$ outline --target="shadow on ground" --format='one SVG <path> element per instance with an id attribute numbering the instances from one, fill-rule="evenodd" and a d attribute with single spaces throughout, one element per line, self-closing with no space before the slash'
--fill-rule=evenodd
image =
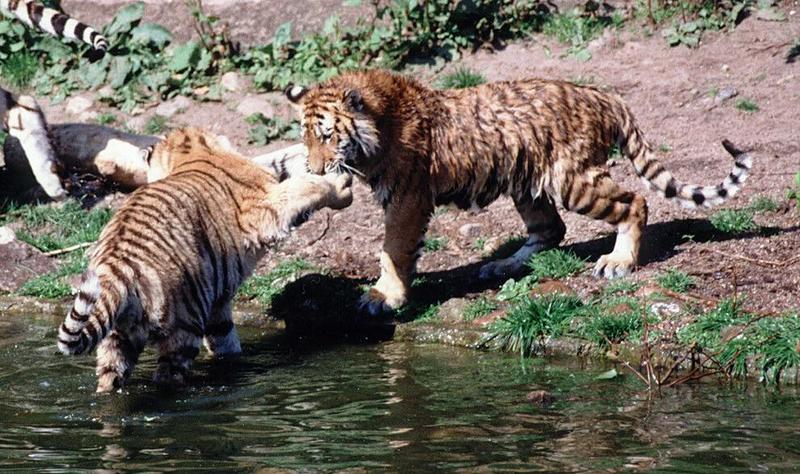
<path id="1" fill-rule="evenodd" d="M 359 315 L 358 302 L 364 287 L 371 282 L 364 279 L 351 279 L 338 276 L 314 274 L 305 276 L 288 285 L 280 295 L 273 301 L 271 313 L 286 322 L 287 331 L 293 334 L 323 336 L 332 334 L 391 338 L 395 323 L 413 321 L 430 305 L 438 304 L 450 299 L 498 289 L 506 279 L 490 280 L 479 280 L 478 275 L 479 269 L 487 260 L 479 262 L 443 271 L 424 273 L 417 275 L 416 284 L 412 287 L 409 306 L 392 318 L 378 318 Z M 734 236 L 720 232 L 705 219 L 683 219 L 653 224 L 647 227 L 642 248 L 641 265 L 665 260 L 682 251 L 679 246 L 689 241 L 697 243 L 726 241 L 733 239 L 743 241 L 759 236 L 777 234 L 787 230 L 778 228 L 762 228 L 759 232 Z M 613 248 L 615 235 L 608 236 L 563 247 L 583 259 L 593 262 Z M 490 259 L 505 257 L 514 252 L 523 242 L 518 241 L 495 251 Z M 524 272 L 509 277 L 524 276 Z"/>

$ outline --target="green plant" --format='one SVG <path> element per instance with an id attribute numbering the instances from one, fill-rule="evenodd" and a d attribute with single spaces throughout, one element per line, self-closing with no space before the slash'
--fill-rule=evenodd
<path id="1" fill-rule="evenodd" d="M 444 75 L 439 81 L 439 87 L 446 89 L 457 89 L 473 87 L 480 85 L 486 82 L 486 78 L 481 74 L 462 66 L 457 68 L 454 72 Z"/>
<path id="2" fill-rule="evenodd" d="M 551 249 L 534 254 L 529 260 L 526 265 L 531 271 L 530 276 L 536 281 L 547 278 L 554 279 L 560 279 L 570 276 L 583 270 L 586 264 L 585 260 L 578 258 L 574 253 L 558 249 Z"/>
<path id="3" fill-rule="evenodd" d="M 498 304 L 491 299 L 485 296 L 482 296 L 473 301 L 464 309 L 463 318 L 466 321 L 471 321 L 487 315 L 494 311 L 498 308 Z"/>
<path id="4" fill-rule="evenodd" d="M 23 296 L 29 296 L 38 298 L 57 299 L 67 297 L 71 295 L 71 286 L 68 281 L 68 277 L 77 274 L 84 272 L 88 263 L 88 258 L 80 252 L 75 252 L 63 259 L 61 264 L 56 271 L 41 275 L 26 282 L 17 292 L 19 294 Z"/>
<path id="5" fill-rule="evenodd" d="M 663 153 L 667 153 L 671 151 L 673 149 L 672 148 L 669 144 L 665 143 L 663 143 L 659 145 L 658 150 Z"/>
<path id="6" fill-rule="evenodd" d="M 603 296 L 625 295 L 634 293 L 642 286 L 637 282 L 624 279 L 616 279 L 609 282 L 602 291 Z"/>
<path id="7" fill-rule="evenodd" d="M 618 12 L 610 17 L 602 16 L 584 16 L 576 9 L 567 13 L 550 15 L 544 23 L 542 29 L 544 34 L 554 37 L 561 43 L 571 45 L 567 53 L 581 60 L 587 60 L 591 58 L 591 54 L 584 48 L 593 39 L 599 36 L 607 26 L 620 27 L 623 21 L 623 17 Z"/>
<path id="8" fill-rule="evenodd" d="M 430 305 L 416 317 L 413 321 L 416 323 L 422 323 L 420 324 L 430 323 L 438 319 L 440 306 L 438 303 Z"/>
<path id="9" fill-rule="evenodd" d="M 615 160 L 619 160 L 623 158 L 622 150 L 618 143 L 614 143 L 609 150 L 607 160 L 613 161 Z"/>
<path id="10" fill-rule="evenodd" d="M 423 248 L 425 252 L 433 252 L 437 251 L 442 250 L 447 247 L 447 239 L 443 237 L 432 237 L 426 238 L 423 242 Z"/>
<path id="11" fill-rule="evenodd" d="M 482 237 L 478 238 L 476 238 L 473 243 L 473 247 L 477 250 L 479 251 L 483 251 L 485 247 L 486 243 L 486 239 Z M 0 145 L 2 145 L 2 139 L 0 139 Z"/>
<path id="12" fill-rule="evenodd" d="M 714 228 L 724 233 L 737 235 L 745 233 L 758 231 L 761 228 L 753 221 L 753 212 L 749 209 L 723 209 L 713 214 L 710 218 L 710 222 Z"/>
<path id="13" fill-rule="evenodd" d="M 725 2 L 706 0 L 694 1 L 684 0 L 676 2 L 672 2 L 674 6 L 666 8 L 659 22 L 669 18 L 673 18 L 680 14 L 680 20 L 662 31 L 662 35 L 672 47 L 682 44 L 688 47 L 698 47 L 704 32 L 724 29 L 733 30 L 736 25 L 744 16 L 751 0 L 733 0 Z M 651 8 L 650 19 L 655 22 L 655 17 Z"/>
<path id="14" fill-rule="evenodd" d="M 263 275 L 255 275 L 250 278 L 240 287 L 238 295 L 242 298 L 250 300 L 255 300 L 264 307 L 268 307 L 272 302 L 273 298 L 282 291 L 287 284 L 295 280 L 306 273 L 317 270 L 316 267 L 305 260 L 300 258 L 296 258 L 280 263 L 268 273 Z"/>
<path id="15" fill-rule="evenodd" d="M 16 54 L 11 55 L 0 64 L 0 77 L 16 88 L 20 88 L 28 86 L 36 74 L 39 68 L 39 62 L 33 54 L 25 51 L 21 51 Z"/>
<path id="16" fill-rule="evenodd" d="M 792 188 L 787 191 L 787 199 L 795 201 L 797 208 L 800 209 L 800 171 L 794 176 L 794 183 Z"/>
<path id="17" fill-rule="evenodd" d="M 616 297 L 586 305 L 580 317 L 577 332 L 582 337 L 603 347 L 637 337 L 642 329 L 643 325 L 642 314 L 642 309 L 635 299 Z"/>
<path id="18" fill-rule="evenodd" d="M 252 126 L 248 133 L 248 142 L 259 146 L 263 146 L 277 139 L 290 140 L 297 140 L 300 136 L 300 126 L 299 121 L 293 120 L 288 123 L 279 118 L 269 118 L 260 113 L 256 113 L 246 118 L 246 122 Z"/>
<path id="19" fill-rule="evenodd" d="M 111 125 L 117 122 L 117 118 L 113 113 L 104 112 L 97 115 L 96 122 L 101 125 Z"/>
<path id="20" fill-rule="evenodd" d="M 735 103 L 735 107 L 740 110 L 751 113 L 755 112 L 760 110 L 756 103 L 748 99 L 738 99 Z"/>
<path id="21" fill-rule="evenodd" d="M 546 338 L 556 338 L 562 336 L 568 330 L 570 319 L 583 309 L 583 305 L 578 297 L 556 294 L 526 300 L 513 307 L 505 317 L 497 321 L 490 326 L 491 338 L 498 341 L 503 348 L 512 351 L 519 352 L 521 356 L 533 354 L 543 343 Z"/>
<path id="22" fill-rule="evenodd" d="M 167 118 L 159 115 L 153 115 L 145 124 L 142 130 L 142 134 L 155 135 L 160 135 L 168 130 L 167 123 Z"/>
<path id="23" fill-rule="evenodd" d="M 73 201 L 68 201 L 59 207 L 44 205 L 28 205 L 9 210 L 4 216 L 0 217 L 0 226 L 16 221 L 21 225 L 17 233 L 18 238 L 44 252 L 62 249 L 71 246 L 96 241 L 102 229 L 106 224 L 112 215 L 111 209 L 104 209 L 87 211 L 82 209 L 78 203 Z"/>
<path id="24" fill-rule="evenodd" d="M 751 200 L 748 209 L 755 213 L 775 212 L 780 208 L 779 204 L 775 200 L 768 196 L 757 196 Z"/>
<path id="25" fill-rule="evenodd" d="M 695 279 L 691 276 L 681 271 L 674 269 L 670 269 L 656 277 L 656 281 L 664 288 L 679 293 L 683 293 L 696 285 Z"/>

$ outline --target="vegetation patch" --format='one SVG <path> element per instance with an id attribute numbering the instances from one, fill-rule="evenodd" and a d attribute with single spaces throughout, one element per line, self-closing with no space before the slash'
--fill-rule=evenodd
<path id="1" fill-rule="evenodd" d="M 664 288 L 679 293 L 684 293 L 696 285 L 695 279 L 684 272 L 674 269 L 670 269 L 656 277 L 658 284 Z"/>
<path id="2" fill-rule="evenodd" d="M 249 116 L 245 119 L 248 124 L 252 125 L 248 133 L 248 143 L 260 146 L 264 146 L 278 139 L 285 140 L 296 140 L 300 138 L 300 124 L 298 120 L 293 120 L 288 123 L 277 117 L 265 117 L 262 113 L 257 113 Z"/>
<path id="3" fill-rule="evenodd" d="M 552 279 L 561 279 L 575 274 L 581 271 L 585 268 L 586 264 L 585 260 L 581 259 L 571 252 L 560 249 L 551 249 L 534 254 L 529 260 L 526 265 L 531 271 L 530 276 L 537 281 L 547 278 Z"/>
<path id="4" fill-rule="evenodd" d="M 726 29 L 730 31 L 745 17 L 750 0 L 733 0 L 725 2 L 701 0 L 699 1 L 676 1 L 654 2 L 648 1 L 638 5 L 639 11 L 643 13 L 638 16 L 645 16 L 653 25 L 673 19 L 672 25 L 662 31 L 662 35 L 671 46 L 684 45 L 691 48 L 698 47 L 705 31 L 714 31 Z"/>
<path id="5" fill-rule="evenodd" d="M 611 16 L 596 16 L 584 15 L 576 9 L 567 13 L 550 15 L 542 27 L 542 33 L 555 38 L 561 43 L 571 45 L 567 53 L 580 60 L 587 60 L 591 58 L 591 54 L 585 49 L 589 42 L 600 35 L 607 26 L 620 27 L 624 20 L 623 16 L 616 12 Z"/>
<path id="6" fill-rule="evenodd" d="M 445 89 L 459 89 L 473 87 L 486 83 L 486 78 L 481 74 L 468 68 L 462 66 L 457 68 L 454 72 L 444 75 L 439 81 L 439 87 Z"/>
<path id="7" fill-rule="evenodd" d="M 70 276 L 83 273 L 86 269 L 88 263 L 88 259 L 82 252 L 76 252 L 61 260 L 60 266 L 56 271 L 41 275 L 26 282 L 17 292 L 19 295 L 50 299 L 60 299 L 65 298 L 71 295 L 71 286 L 68 280 Z"/>
<path id="8" fill-rule="evenodd" d="M 83 210 L 77 201 L 68 201 L 58 205 L 28 205 L 17 208 L 11 208 L 4 216 L 0 217 L 0 226 L 16 221 L 22 226 L 17 230 L 17 238 L 44 252 L 53 251 L 80 244 L 93 242 L 97 240 L 101 231 L 113 214 L 110 209 L 94 209 L 89 211 Z"/>
<path id="9" fill-rule="evenodd" d="M 167 118 L 159 115 L 154 115 L 146 122 L 142 130 L 142 134 L 155 135 L 160 135 L 165 133 L 168 129 L 167 122 Z"/>
<path id="10" fill-rule="evenodd" d="M 447 239 L 444 237 L 432 237 L 426 238 L 423 242 L 423 248 L 425 252 L 433 252 L 445 249 L 447 246 Z"/>
<path id="11" fill-rule="evenodd" d="M 756 112 L 760 110 L 757 104 L 751 100 L 742 98 L 743 99 L 738 99 L 735 103 L 735 107 L 740 110 L 751 113 Z"/>
<path id="12" fill-rule="evenodd" d="M 472 302 L 463 310 L 463 319 L 466 321 L 472 321 L 487 315 L 498 309 L 498 303 L 486 296 L 482 296 Z"/>
<path id="13" fill-rule="evenodd" d="M 749 209 L 724 209 L 714 213 L 710 218 L 710 222 L 715 229 L 727 234 L 737 235 L 759 231 L 760 227 L 753 221 L 753 211 Z"/>
<path id="14" fill-rule="evenodd" d="M 628 339 L 635 339 L 642 331 L 644 310 L 636 299 L 628 297 L 615 297 L 594 302 L 586 306 L 577 324 L 576 335 L 592 342 L 602 347 L 607 347 L 612 344 L 616 344 Z"/>
<path id="15" fill-rule="evenodd" d="M 606 296 L 629 295 L 637 291 L 641 285 L 637 282 L 625 279 L 616 279 L 609 282 L 603 290 L 603 295 Z"/>
<path id="16" fill-rule="evenodd" d="M 300 258 L 285 261 L 280 263 L 268 273 L 263 275 L 255 275 L 248 279 L 239 289 L 238 296 L 240 299 L 255 300 L 263 307 L 269 307 L 274 299 L 283 289 L 288 284 L 307 273 L 318 270 L 315 266 L 305 260 Z"/>
<path id="17" fill-rule="evenodd" d="M 790 201 L 794 201 L 798 210 L 800 210 L 800 171 L 795 176 L 793 185 L 787 192 L 787 197 Z"/>
<path id="18" fill-rule="evenodd" d="M 748 207 L 748 209 L 755 213 L 760 213 L 775 212 L 779 210 L 780 206 L 775 200 L 770 197 L 766 196 L 759 196 L 752 199 Z"/>

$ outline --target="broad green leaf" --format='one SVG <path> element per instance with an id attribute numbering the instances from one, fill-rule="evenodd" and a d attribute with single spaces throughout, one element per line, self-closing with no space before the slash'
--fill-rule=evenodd
<path id="1" fill-rule="evenodd" d="M 611 369 L 602 373 L 595 377 L 595 380 L 610 380 L 615 378 L 619 375 L 616 369 Z"/>
<path id="2" fill-rule="evenodd" d="M 120 9 L 105 30 L 106 35 L 112 35 L 123 32 L 129 32 L 142 18 L 144 14 L 144 2 L 137 2 Z"/>
<path id="3" fill-rule="evenodd" d="M 151 43 L 161 49 L 171 42 L 173 38 L 169 30 L 159 24 L 147 23 L 137 26 L 132 32 L 132 41 L 146 44 Z"/>
<path id="4" fill-rule="evenodd" d="M 286 22 L 278 27 L 273 38 L 272 42 L 275 49 L 279 49 L 288 44 L 291 39 L 292 22 Z"/>
<path id="5" fill-rule="evenodd" d="M 343 6 L 355 7 L 359 6 L 362 4 L 362 0 L 344 0 Z"/>
<path id="6" fill-rule="evenodd" d="M 132 70 L 132 64 L 125 56 L 118 56 L 113 60 L 109 74 L 111 82 L 111 86 L 115 89 L 118 89 L 126 83 L 128 77 Z"/>
<path id="7" fill-rule="evenodd" d="M 201 56 L 201 48 L 195 41 L 190 41 L 186 43 L 178 46 L 174 50 L 168 66 L 171 71 L 178 72 L 187 70 L 197 65 Z"/>

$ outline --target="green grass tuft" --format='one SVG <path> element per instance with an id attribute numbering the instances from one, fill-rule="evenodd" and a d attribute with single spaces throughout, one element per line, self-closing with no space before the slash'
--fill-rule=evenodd
<path id="1" fill-rule="evenodd" d="M 143 134 L 152 135 L 160 135 L 166 132 L 168 129 L 167 125 L 168 119 L 162 116 L 158 115 L 154 115 L 147 121 L 142 131 Z"/>
<path id="2" fill-rule="evenodd" d="M 487 315 L 498 309 L 498 304 L 491 299 L 485 296 L 482 296 L 473 301 L 464 309 L 463 318 L 466 321 L 472 321 Z"/>
<path id="3" fill-rule="evenodd" d="M 586 306 L 583 316 L 579 321 L 578 334 L 586 339 L 595 343 L 602 347 L 606 347 L 611 343 L 616 344 L 628 339 L 636 338 L 640 333 L 643 326 L 642 316 L 643 312 L 641 307 L 635 299 L 626 297 L 614 297 Z"/>
<path id="4" fill-rule="evenodd" d="M 293 120 L 288 123 L 279 118 L 267 117 L 260 113 L 256 113 L 247 117 L 245 121 L 252 126 L 248 133 L 248 143 L 259 146 L 263 146 L 280 139 L 285 140 L 295 140 L 300 138 L 300 124 L 298 120 Z"/>
<path id="5" fill-rule="evenodd" d="M 627 295 L 632 294 L 638 290 L 641 286 L 639 283 L 625 279 L 614 279 L 616 280 L 609 281 L 603 290 L 603 295 L 606 296 Z"/>
<path id="6" fill-rule="evenodd" d="M 296 258 L 280 263 L 268 273 L 263 275 L 255 275 L 248 279 L 240 288 L 238 294 L 240 298 L 255 300 L 264 307 L 268 307 L 272 302 L 273 298 L 282 291 L 287 284 L 295 280 L 306 273 L 318 270 L 315 266 L 303 259 Z"/>
<path id="7" fill-rule="evenodd" d="M 723 209 L 713 214 L 710 218 L 710 222 L 714 228 L 722 232 L 735 235 L 758 231 L 761 228 L 753 221 L 753 212 L 748 209 Z"/>
<path id="8" fill-rule="evenodd" d="M 490 330 L 493 339 L 499 341 L 500 345 L 507 350 L 518 352 L 523 356 L 535 354 L 546 338 L 556 338 L 565 334 L 569 327 L 570 320 L 584 307 L 578 296 L 555 294 L 527 300 L 513 307 L 505 317 L 491 325 Z"/>
<path id="9" fill-rule="evenodd" d="M 486 83 L 486 78 L 481 74 L 468 68 L 462 66 L 457 68 L 454 72 L 444 75 L 439 81 L 439 87 L 443 89 L 459 89 L 473 87 Z"/>
<path id="10" fill-rule="evenodd" d="M 22 224 L 17 233 L 18 238 L 44 252 L 52 251 L 78 244 L 97 241 L 101 231 L 113 214 L 110 209 L 102 209 L 86 211 L 76 201 L 68 201 L 59 206 L 47 205 L 27 205 L 11 210 L 4 216 L 0 218 L 0 226 L 17 220 Z"/>
<path id="11" fill-rule="evenodd" d="M 435 252 L 443 249 L 447 247 L 447 239 L 443 237 L 431 237 L 425 239 L 423 243 L 423 248 L 425 252 Z"/>
<path id="12" fill-rule="evenodd" d="M 419 323 L 421 324 L 430 323 L 438 319 L 439 319 L 439 314 L 440 304 L 432 304 L 426 308 L 415 318 L 413 320 L 414 323 Z"/>
<path id="13" fill-rule="evenodd" d="M 558 249 L 550 249 L 533 255 L 526 264 L 531 271 L 530 276 L 536 281 L 547 278 L 554 279 L 559 279 L 567 277 L 582 271 L 585 267 L 586 262 L 582 259 L 578 258 L 574 253 Z"/>
<path id="14" fill-rule="evenodd" d="M 754 102 L 748 99 L 742 99 L 736 100 L 735 107 L 740 110 L 750 113 L 756 112 L 760 110 L 758 105 Z"/>
<path id="15" fill-rule="evenodd" d="M 775 200 L 770 197 L 766 196 L 758 196 L 753 198 L 748 206 L 748 209 L 756 213 L 776 212 L 781 207 Z"/>
<path id="16" fill-rule="evenodd" d="M 101 125 L 111 125 L 117 122 L 117 117 L 113 114 L 108 112 L 104 112 L 97 115 L 96 122 Z"/>
<path id="17" fill-rule="evenodd" d="M 789 188 L 787 192 L 787 197 L 790 201 L 794 201 L 796 203 L 796 207 L 800 210 L 800 171 L 795 175 L 794 180 L 793 187 Z"/>
<path id="18" fill-rule="evenodd" d="M 26 282 L 17 292 L 19 294 L 23 296 L 29 296 L 38 298 L 55 299 L 65 298 L 71 295 L 71 286 L 68 281 L 68 277 L 74 275 L 83 273 L 86 269 L 88 263 L 88 259 L 82 252 L 75 252 L 62 259 L 60 266 L 56 271 L 41 275 Z"/>
<path id="19" fill-rule="evenodd" d="M 670 269 L 656 277 L 656 281 L 664 288 L 679 293 L 683 293 L 696 285 L 695 279 L 689 275 L 681 271 L 674 269 Z"/>
<path id="20" fill-rule="evenodd" d="M 40 68 L 39 62 L 36 56 L 26 51 L 19 51 L 9 56 L 0 66 L 0 76 L 12 86 L 16 88 L 28 87 Z"/>

